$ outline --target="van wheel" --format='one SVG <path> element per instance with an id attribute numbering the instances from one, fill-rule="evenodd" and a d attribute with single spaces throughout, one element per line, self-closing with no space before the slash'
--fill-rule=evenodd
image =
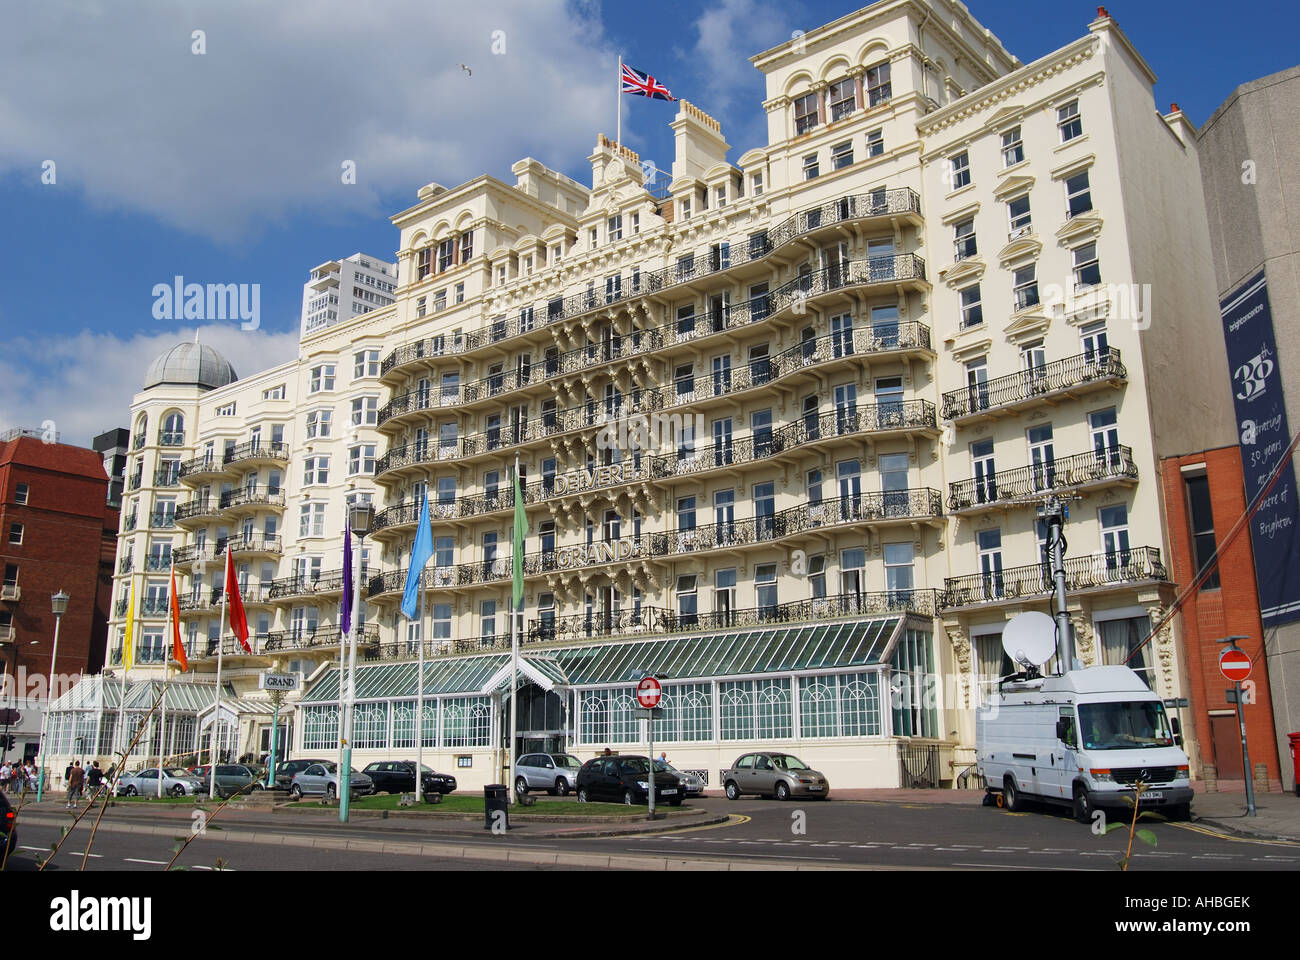
<path id="1" fill-rule="evenodd" d="M 1016 788 L 1014 781 L 1011 777 L 1007 777 L 1004 783 L 1004 787 L 1003 794 L 1005 798 L 1005 804 L 1007 809 L 1013 812 L 1022 812 L 1025 808 L 1025 801 Z"/>
<path id="2" fill-rule="evenodd" d="M 1086 789 L 1081 784 L 1076 784 L 1074 788 L 1072 809 L 1074 818 L 1081 823 L 1089 823 L 1092 818 L 1092 808 L 1089 802 Z"/>
<path id="3" fill-rule="evenodd" d="M 1184 822 L 1191 819 L 1191 807 L 1190 803 L 1183 803 L 1174 805 L 1168 808 L 1168 820 L 1176 822 Z"/>

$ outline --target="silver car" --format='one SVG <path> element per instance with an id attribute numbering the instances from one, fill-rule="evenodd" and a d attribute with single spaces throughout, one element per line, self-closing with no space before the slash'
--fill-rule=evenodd
<path id="1" fill-rule="evenodd" d="M 758 752 L 744 755 L 737 759 L 731 768 L 723 772 L 722 780 L 727 798 L 734 801 L 744 794 L 774 795 L 778 800 L 785 800 L 792 796 L 827 798 L 829 794 L 829 782 L 823 774 L 810 768 L 800 760 L 792 755 L 776 752 Z"/>
<path id="2" fill-rule="evenodd" d="M 696 774 L 679 770 L 663 760 L 655 760 L 655 766 L 657 771 L 670 773 L 678 777 L 687 797 L 699 796 L 703 794 L 706 785 L 701 777 Z"/>
<path id="3" fill-rule="evenodd" d="M 535 789 L 545 789 L 548 794 L 564 796 L 576 789 L 576 778 L 582 763 L 575 756 L 564 754 L 533 753 L 521 756 L 517 764 L 515 787 L 517 795 L 524 795 Z"/>
<path id="4" fill-rule="evenodd" d="M 116 790 L 119 796 L 158 796 L 159 768 L 146 768 L 119 777 Z M 181 768 L 163 768 L 162 788 L 164 795 L 175 797 L 202 794 L 206 788 L 204 783 L 192 774 Z"/>
<path id="5" fill-rule="evenodd" d="M 289 792 L 294 799 L 300 799 L 306 795 L 322 795 L 331 800 L 335 799 L 339 792 L 339 776 L 337 764 L 330 762 L 314 764 L 294 775 Z M 350 774 L 350 791 L 352 795 L 367 795 L 375 793 L 373 779 L 353 769 Z"/>

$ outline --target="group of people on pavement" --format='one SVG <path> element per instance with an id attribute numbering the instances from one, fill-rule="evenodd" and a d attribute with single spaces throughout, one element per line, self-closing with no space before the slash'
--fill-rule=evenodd
<path id="1" fill-rule="evenodd" d="M 20 793 L 35 786 L 37 773 L 35 764 L 30 761 L 5 761 L 0 767 L 0 791 L 7 793 Z"/>
<path id="2" fill-rule="evenodd" d="M 106 780 L 110 778 L 116 766 L 112 767 L 106 772 L 100 768 L 99 761 L 95 760 L 88 768 L 83 768 L 80 761 L 75 761 L 69 765 L 65 771 L 66 795 L 65 807 L 74 808 L 84 795 L 89 799 L 93 800 Z"/>

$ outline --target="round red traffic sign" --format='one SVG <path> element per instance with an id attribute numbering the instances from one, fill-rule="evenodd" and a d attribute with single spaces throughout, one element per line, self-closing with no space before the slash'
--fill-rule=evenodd
<path id="1" fill-rule="evenodd" d="M 637 696 L 638 702 L 642 708 L 652 709 L 658 706 L 662 693 L 662 689 L 658 680 L 648 675 L 640 681 L 637 688 Z"/>
<path id="2" fill-rule="evenodd" d="M 1241 682 L 1250 677 L 1252 666 L 1249 655 L 1240 649 L 1225 649 L 1219 659 L 1219 664 L 1222 675 L 1228 680 L 1234 682 Z"/>

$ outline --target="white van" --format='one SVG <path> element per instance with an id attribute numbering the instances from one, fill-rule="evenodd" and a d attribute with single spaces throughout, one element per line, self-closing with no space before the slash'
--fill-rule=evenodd
<path id="1" fill-rule="evenodd" d="M 1188 756 L 1183 752 L 1176 718 L 1171 724 L 1161 700 L 1126 666 L 1098 666 L 1055 676 L 1008 683 L 976 713 L 977 770 L 984 776 L 990 798 L 1018 811 L 1030 799 L 1071 806 L 1076 818 L 1087 823 L 1096 807 L 1132 809 L 1123 797 L 1133 797 L 1138 780 L 1148 786 L 1141 798 L 1142 807 L 1154 807 L 1175 820 L 1188 817 L 1192 798 Z"/>

